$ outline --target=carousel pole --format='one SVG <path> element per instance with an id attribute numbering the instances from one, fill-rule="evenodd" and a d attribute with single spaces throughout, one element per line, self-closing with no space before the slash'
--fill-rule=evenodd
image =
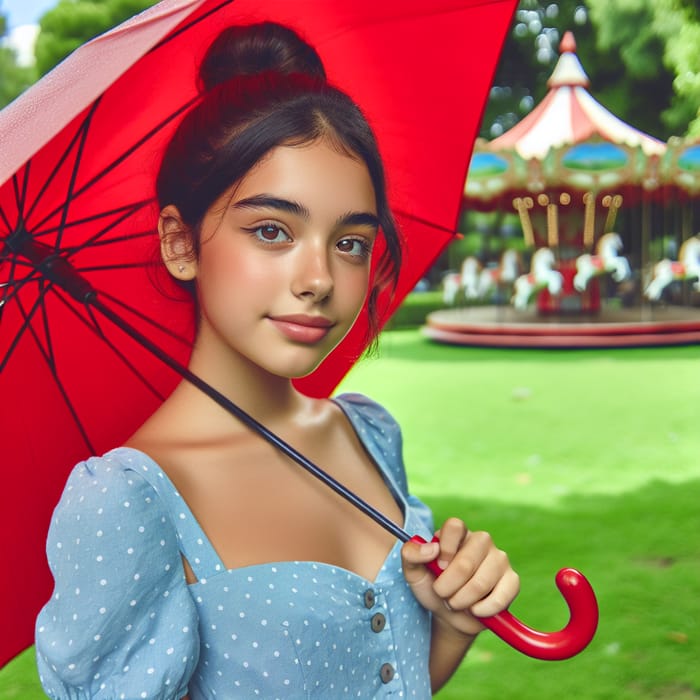
<path id="1" fill-rule="evenodd" d="M 593 249 L 595 233 L 595 216 L 596 198 L 594 192 L 587 192 L 583 195 L 584 209 L 584 219 L 583 240 L 584 246 L 590 250 Z"/>
<path id="2" fill-rule="evenodd" d="M 618 194 L 613 196 L 609 195 L 604 196 L 602 200 L 602 205 L 608 209 L 608 214 L 607 212 L 604 228 L 604 233 L 608 233 L 614 230 L 616 218 L 623 201 L 623 197 Z"/>
<path id="3" fill-rule="evenodd" d="M 641 243 L 640 262 L 642 272 L 648 269 L 650 257 L 650 246 L 651 210 L 650 203 L 645 190 L 642 195 Z M 642 293 L 641 310 L 641 317 L 642 321 L 650 321 L 652 317 L 652 308 L 651 303 Z"/>

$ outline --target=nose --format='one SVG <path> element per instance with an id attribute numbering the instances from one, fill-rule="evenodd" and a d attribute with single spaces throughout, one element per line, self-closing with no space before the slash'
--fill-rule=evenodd
<path id="1" fill-rule="evenodd" d="M 298 250 L 299 255 L 295 263 L 295 269 L 292 282 L 292 291 L 295 296 L 308 299 L 317 303 L 325 300 L 332 294 L 334 283 L 328 253 L 322 245 L 314 248 L 305 247 Z"/>

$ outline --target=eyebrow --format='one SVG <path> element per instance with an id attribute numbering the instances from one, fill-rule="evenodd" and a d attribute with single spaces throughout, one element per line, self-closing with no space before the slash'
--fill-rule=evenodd
<path id="1" fill-rule="evenodd" d="M 307 220 L 311 218 L 310 210 L 299 202 L 264 194 L 260 194 L 236 201 L 231 206 L 235 209 L 270 209 L 294 215 Z M 378 229 L 380 225 L 378 217 L 370 212 L 348 212 L 337 219 L 337 226 L 366 226 Z"/>

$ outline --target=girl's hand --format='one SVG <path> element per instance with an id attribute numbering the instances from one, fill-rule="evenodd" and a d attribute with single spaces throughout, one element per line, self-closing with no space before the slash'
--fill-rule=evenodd
<path id="1" fill-rule="evenodd" d="M 470 532 L 461 520 L 452 517 L 446 521 L 437 533 L 440 542 L 421 544 L 413 542 L 406 542 L 402 548 L 402 556 L 404 575 L 418 601 L 442 623 L 465 635 L 476 635 L 485 628 L 476 617 L 490 617 L 506 609 L 519 592 L 519 578 L 510 565 L 507 555 L 495 546 L 489 534 L 485 532 Z M 436 558 L 444 571 L 437 579 L 424 565 Z"/>

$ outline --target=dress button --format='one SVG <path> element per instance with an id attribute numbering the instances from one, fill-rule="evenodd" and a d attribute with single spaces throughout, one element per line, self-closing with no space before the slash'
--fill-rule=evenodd
<path id="1" fill-rule="evenodd" d="M 384 629 L 386 622 L 385 616 L 381 613 L 376 613 L 371 619 L 371 626 L 373 631 L 377 633 L 382 631 Z"/>
<path id="2" fill-rule="evenodd" d="M 369 609 L 373 607 L 375 603 L 375 594 L 372 589 L 368 589 L 364 594 L 364 601 L 365 607 Z"/>
<path id="3" fill-rule="evenodd" d="M 395 670 L 391 664 L 386 663 L 381 666 L 380 671 L 380 676 L 383 683 L 389 683 L 393 678 L 395 674 Z"/>

